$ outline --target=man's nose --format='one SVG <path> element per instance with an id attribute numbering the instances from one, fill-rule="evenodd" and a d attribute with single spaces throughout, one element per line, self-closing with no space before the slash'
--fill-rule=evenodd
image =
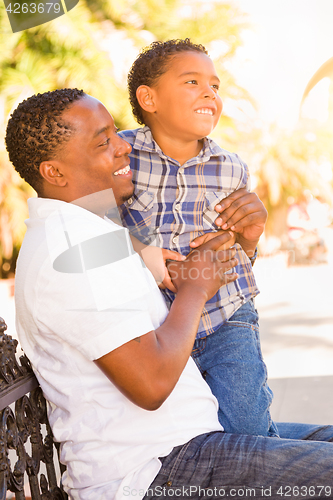
<path id="1" fill-rule="evenodd" d="M 115 155 L 118 156 L 127 155 L 131 153 L 132 149 L 131 145 L 126 141 L 118 136 L 118 142 L 115 149 Z"/>

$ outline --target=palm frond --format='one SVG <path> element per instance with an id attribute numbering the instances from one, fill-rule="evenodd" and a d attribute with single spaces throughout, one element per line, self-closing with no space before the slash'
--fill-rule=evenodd
<path id="1" fill-rule="evenodd" d="M 320 81 L 324 78 L 329 77 L 333 77 L 333 57 L 332 57 L 325 62 L 315 73 L 311 78 L 308 83 L 305 89 L 302 97 L 301 104 L 301 106 L 309 93 L 319 81 Z"/>

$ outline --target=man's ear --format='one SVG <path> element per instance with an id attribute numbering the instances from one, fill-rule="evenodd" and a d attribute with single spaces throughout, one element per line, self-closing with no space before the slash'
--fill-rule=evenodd
<path id="1" fill-rule="evenodd" d="M 148 86 L 144 85 L 142 85 L 137 88 L 136 92 L 136 96 L 139 104 L 141 108 L 145 111 L 149 113 L 152 113 L 156 111 L 156 107 L 154 97 L 154 92 L 152 88 Z"/>
<path id="2" fill-rule="evenodd" d="M 54 161 L 50 162 L 51 161 L 42 161 L 39 168 L 40 174 L 48 183 L 60 187 L 66 186 L 67 182 L 64 175 L 62 174 L 60 169 Z"/>

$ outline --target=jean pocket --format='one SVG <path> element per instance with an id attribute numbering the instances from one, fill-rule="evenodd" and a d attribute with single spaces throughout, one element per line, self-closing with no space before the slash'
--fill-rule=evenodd
<path id="1" fill-rule="evenodd" d="M 259 316 L 257 311 L 255 308 L 253 300 L 251 299 L 240 307 L 229 319 L 226 323 L 232 325 L 248 326 L 250 325 L 259 328 Z"/>

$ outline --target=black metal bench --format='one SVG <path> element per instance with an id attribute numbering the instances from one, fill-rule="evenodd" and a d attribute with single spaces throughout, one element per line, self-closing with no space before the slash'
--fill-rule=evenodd
<path id="1" fill-rule="evenodd" d="M 61 487 L 60 476 L 64 469 L 58 460 L 58 449 L 53 440 L 52 432 L 48 422 L 45 398 L 30 365 L 28 358 L 24 354 L 17 360 L 16 351 L 18 341 L 5 333 L 7 327 L 4 320 L 0 317 L 0 462 L 0 500 L 11 498 L 22 500 L 30 498 L 34 500 L 64 500 L 68 498 Z"/>

